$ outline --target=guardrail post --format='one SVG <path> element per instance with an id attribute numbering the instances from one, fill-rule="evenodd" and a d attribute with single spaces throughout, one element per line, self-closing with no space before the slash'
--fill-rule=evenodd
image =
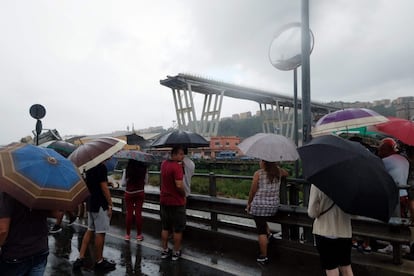
<path id="1" fill-rule="evenodd" d="M 313 244 L 314 242 L 314 238 L 312 233 L 312 229 L 308 227 L 304 227 L 303 231 L 304 241 L 305 243 L 309 243 Z M 310 191 L 310 185 L 309 183 L 305 183 L 303 186 L 303 206 L 307 207 L 308 206 Z"/>
<path id="2" fill-rule="evenodd" d="M 399 265 L 402 264 L 402 251 L 401 244 L 396 242 L 392 242 L 393 250 L 393 264 Z"/>
<path id="3" fill-rule="evenodd" d="M 211 197 L 215 197 L 217 196 L 216 185 L 216 177 L 214 173 L 215 172 L 210 172 L 209 175 L 209 194 Z M 218 216 L 216 212 L 210 212 L 211 221 L 210 222 L 211 230 L 216 231 L 218 230 Z"/>
<path id="4" fill-rule="evenodd" d="M 289 188 L 289 204 L 292 205 L 298 206 L 299 204 L 299 196 L 298 187 L 294 184 L 290 183 Z M 299 239 L 299 227 L 297 226 L 290 226 L 289 229 L 290 235 L 290 239 L 296 241 L 300 240 Z"/>
<path id="5" fill-rule="evenodd" d="M 287 188 L 287 183 L 286 178 L 282 178 L 279 192 L 280 202 L 282 204 L 286 204 L 288 203 Z M 282 239 L 287 240 L 289 240 L 289 226 L 285 224 L 281 224 L 282 235 Z"/>

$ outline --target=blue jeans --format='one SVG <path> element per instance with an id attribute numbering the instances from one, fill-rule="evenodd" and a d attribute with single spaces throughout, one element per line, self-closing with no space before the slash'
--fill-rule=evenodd
<path id="1" fill-rule="evenodd" d="M 45 271 L 48 256 L 48 252 L 46 252 L 41 254 L 17 260 L 0 260 L 0 275 L 28 276 L 43 276 Z"/>

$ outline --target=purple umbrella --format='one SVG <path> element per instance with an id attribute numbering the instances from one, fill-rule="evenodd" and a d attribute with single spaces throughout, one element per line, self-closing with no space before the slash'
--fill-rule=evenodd
<path id="1" fill-rule="evenodd" d="M 312 134 L 314 136 L 318 136 L 346 129 L 349 129 L 378 124 L 389 121 L 386 117 L 385 117 L 372 110 L 363 108 L 349 108 L 327 114 L 320 119 L 318 121 L 313 129 Z"/>

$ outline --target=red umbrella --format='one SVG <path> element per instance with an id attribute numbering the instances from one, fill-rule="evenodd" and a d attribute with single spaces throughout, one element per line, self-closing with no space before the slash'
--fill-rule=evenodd
<path id="1" fill-rule="evenodd" d="M 414 146 L 414 122 L 405 119 L 397 118 L 389 118 L 389 121 L 384 123 L 379 124 L 375 126 L 376 130 L 383 133 L 390 135 L 396 138 L 402 142 L 408 145 Z"/>

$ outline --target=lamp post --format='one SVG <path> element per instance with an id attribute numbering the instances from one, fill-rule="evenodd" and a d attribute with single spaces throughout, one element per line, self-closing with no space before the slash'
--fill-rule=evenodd
<path id="1" fill-rule="evenodd" d="M 310 42 L 314 38 L 310 36 L 309 27 L 309 0 L 302 0 L 301 19 L 302 22 L 301 27 L 301 47 L 302 69 L 302 98 L 303 138 L 303 142 L 306 142 L 310 140 L 311 126 L 311 106 L 310 83 L 310 56 L 313 46 L 313 41 L 312 43 L 312 47 L 310 47 Z"/>
<path id="2" fill-rule="evenodd" d="M 45 114 L 46 116 L 46 111 L 44 107 L 42 105 L 38 104 L 35 104 L 31 106 L 29 111 L 32 118 L 36 119 L 36 128 L 35 126 L 36 134 L 36 145 L 40 144 L 39 143 L 39 136 L 42 131 L 42 123 L 40 119 L 44 118 Z"/>

